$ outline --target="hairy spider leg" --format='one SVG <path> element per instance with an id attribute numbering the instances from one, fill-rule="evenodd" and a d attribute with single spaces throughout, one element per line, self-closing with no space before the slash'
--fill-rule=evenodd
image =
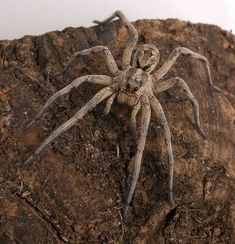
<path id="1" fill-rule="evenodd" d="M 202 136 L 206 139 L 206 135 L 204 131 L 201 126 L 200 121 L 199 105 L 198 102 L 192 93 L 186 82 L 181 78 L 179 77 L 174 77 L 157 84 L 156 88 L 155 89 L 155 93 L 158 93 L 167 90 L 172 87 L 176 85 L 179 85 L 183 90 L 186 94 L 188 98 L 191 102 L 194 110 L 194 117 L 196 125 L 198 129 Z"/>
<path id="2" fill-rule="evenodd" d="M 209 62 L 207 58 L 195 52 L 194 52 L 187 48 L 183 47 L 179 47 L 175 49 L 172 52 L 169 57 L 163 64 L 153 75 L 157 80 L 160 80 L 171 68 L 175 63 L 178 57 L 181 55 L 189 56 L 195 59 L 197 59 L 205 63 L 208 76 L 209 80 L 209 83 L 210 87 L 217 91 L 221 91 L 221 89 L 214 85 L 211 77 L 211 73 L 209 65 Z"/>
<path id="3" fill-rule="evenodd" d="M 86 104 L 71 118 L 52 132 L 50 136 L 43 142 L 29 159 L 24 162 L 24 164 L 26 164 L 30 162 L 36 157 L 54 140 L 63 133 L 73 126 L 78 120 L 82 119 L 85 114 L 91 110 L 106 98 L 113 94 L 113 89 L 109 87 L 106 87 L 101 90 Z"/>
<path id="4" fill-rule="evenodd" d="M 150 104 L 152 109 L 154 113 L 157 118 L 160 118 L 162 127 L 163 127 L 164 132 L 164 136 L 167 149 L 169 165 L 169 179 L 168 183 L 169 195 L 169 200 L 172 206 L 173 204 L 174 206 L 173 193 L 173 186 L 174 166 L 174 160 L 172 148 L 171 139 L 171 133 L 168 125 L 167 120 L 162 107 L 160 103 L 155 96 L 152 96 L 150 99 Z"/>
<path id="5" fill-rule="evenodd" d="M 100 52 L 104 54 L 105 61 L 109 69 L 109 70 L 113 76 L 117 74 L 119 71 L 119 70 L 110 50 L 105 46 L 97 46 L 73 53 L 69 61 L 62 71 L 56 73 L 49 78 L 51 79 L 59 75 L 60 75 L 66 71 L 74 60 L 78 57 Z"/>
<path id="6" fill-rule="evenodd" d="M 27 125 L 26 129 L 27 129 L 32 126 L 35 122 L 41 118 L 43 114 L 47 111 L 50 105 L 59 98 L 69 92 L 74 88 L 78 87 L 80 85 L 85 82 L 100 84 L 107 86 L 111 85 L 112 84 L 112 80 L 110 77 L 103 75 L 86 75 L 88 76 L 83 76 L 76 79 L 68 85 L 54 94 L 49 98 L 45 104 L 41 109 L 34 119 Z"/>
<path id="7" fill-rule="evenodd" d="M 111 21 L 116 17 L 119 17 L 124 25 L 126 26 L 131 36 L 126 45 L 123 56 L 122 61 L 122 65 L 123 69 L 125 69 L 130 66 L 131 61 L 131 57 L 135 46 L 136 46 L 138 39 L 138 33 L 134 26 L 132 24 L 125 16 L 121 11 L 115 11 L 111 16 L 106 19 L 102 21 L 96 21 L 98 20 L 92 21 L 95 23 L 101 25 L 103 25 Z"/>
<path id="8" fill-rule="evenodd" d="M 134 132 L 136 129 L 136 117 L 138 112 L 139 112 L 141 105 L 140 100 L 134 107 L 131 114 L 131 127 Z"/>
<path id="9" fill-rule="evenodd" d="M 107 115 L 109 114 L 110 110 L 115 98 L 116 98 L 117 94 L 118 93 L 114 93 L 113 95 L 109 97 L 106 103 L 106 105 L 104 109 L 104 114 Z"/>
<path id="10" fill-rule="evenodd" d="M 151 111 L 149 101 L 146 95 L 144 99 L 141 103 L 141 111 L 142 113 L 141 118 L 140 131 L 140 135 L 138 139 L 137 150 L 136 154 L 133 159 L 134 159 L 134 170 L 133 170 L 131 182 L 129 190 L 126 201 L 126 205 L 124 209 L 124 215 L 123 213 L 124 219 L 125 219 L 127 215 L 129 206 L 131 202 L 136 185 L 139 177 L 142 159 L 143 152 L 145 147 L 146 139 L 150 121 L 151 115 Z"/>

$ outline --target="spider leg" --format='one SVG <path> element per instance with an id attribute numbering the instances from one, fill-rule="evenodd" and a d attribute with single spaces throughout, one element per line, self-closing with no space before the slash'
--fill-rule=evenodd
<path id="1" fill-rule="evenodd" d="M 124 218 L 126 218 L 130 202 L 131 202 L 133 195 L 139 176 L 142 158 L 143 152 L 145 146 L 146 138 L 150 120 L 151 115 L 151 111 L 149 101 L 147 97 L 145 97 L 141 105 L 142 113 L 140 129 L 140 135 L 138 139 L 137 150 L 136 154 L 133 159 L 134 161 L 134 170 L 132 176 L 132 178 L 128 194 L 126 201 L 126 205 L 124 209 Z"/>
<path id="2" fill-rule="evenodd" d="M 113 74 L 111 75 L 116 75 L 118 72 L 119 71 L 116 63 L 108 47 L 104 46 L 96 46 L 84 50 L 73 53 L 69 61 L 62 71 L 56 73 L 50 77 L 51 79 L 59 75 L 60 75 L 66 71 L 74 60 L 78 57 L 81 56 L 89 55 L 90 54 L 102 52 L 104 55 L 105 60 L 110 72 Z"/>
<path id="3" fill-rule="evenodd" d="M 131 37 L 128 42 L 124 51 L 123 57 L 122 60 L 122 65 L 123 69 L 127 68 L 130 64 L 131 60 L 131 56 L 135 46 L 137 44 L 138 38 L 138 33 L 134 26 L 132 25 L 121 11 L 116 11 L 109 17 L 103 21 L 95 21 L 93 22 L 98 24 L 103 25 L 109 22 L 116 17 L 119 17 L 123 23 L 127 28 L 131 36 Z"/>
<path id="4" fill-rule="evenodd" d="M 164 132 L 165 144 L 166 142 L 168 156 L 169 164 L 169 180 L 168 184 L 169 192 L 169 200 L 172 206 L 173 204 L 174 206 L 173 193 L 173 183 L 174 165 L 174 161 L 172 148 L 171 139 L 171 134 L 164 112 L 160 103 L 156 98 L 157 97 L 152 96 L 150 99 L 150 104 L 152 109 L 155 114 L 156 117 L 160 117 L 161 121 L 161 125 L 163 126 Z"/>
<path id="5" fill-rule="evenodd" d="M 136 129 L 136 116 L 139 111 L 141 106 L 140 102 L 138 102 L 134 107 L 131 114 L 131 127 L 134 132 Z"/>
<path id="6" fill-rule="evenodd" d="M 26 164 L 30 162 L 36 157 L 54 140 L 63 133 L 73 126 L 78 120 L 82 119 L 85 114 L 91 110 L 102 101 L 109 96 L 113 94 L 113 89 L 109 87 L 106 87 L 101 90 L 85 105 L 71 118 L 52 132 L 50 136 L 43 142 L 29 159 L 24 162 L 24 164 Z"/>
<path id="7" fill-rule="evenodd" d="M 41 118 L 43 114 L 44 114 L 52 103 L 60 97 L 71 91 L 72 89 L 77 87 L 83 83 L 86 82 L 101 84 L 105 85 L 107 86 L 112 84 L 112 80 L 110 77 L 103 75 L 88 75 L 86 76 L 80 77 L 71 82 L 71 83 L 62 89 L 57 92 L 49 98 L 45 105 L 44 105 L 36 116 L 26 128 L 27 129 L 32 126 L 35 122 Z"/>
<path id="8" fill-rule="evenodd" d="M 110 22 L 115 18 L 118 17 L 117 12 L 119 11 L 115 11 L 111 16 L 107 18 L 102 21 L 94 20 L 93 23 L 100 25 L 104 25 Z"/>
<path id="9" fill-rule="evenodd" d="M 117 94 L 118 93 L 114 93 L 113 95 L 109 97 L 106 103 L 105 109 L 104 110 L 104 114 L 107 115 L 109 114 L 110 110 L 115 98 L 116 98 Z"/>
<path id="10" fill-rule="evenodd" d="M 208 76 L 209 80 L 209 84 L 211 88 L 215 89 L 217 91 L 221 91 L 221 89 L 214 85 L 211 77 L 211 73 L 209 65 L 209 62 L 207 58 L 197 53 L 192 51 L 187 48 L 183 47 L 179 47 L 175 49 L 172 52 L 169 57 L 163 64 L 153 75 L 157 80 L 161 79 L 171 68 L 175 63 L 178 57 L 181 55 L 191 56 L 191 57 L 199 60 L 205 63 Z"/>
<path id="11" fill-rule="evenodd" d="M 155 89 L 155 93 L 158 93 L 167 90 L 172 87 L 176 85 L 178 85 L 185 91 L 188 98 L 191 102 L 193 106 L 194 112 L 194 116 L 196 125 L 198 128 L 198 129 L 203 137 L 206 138 L 206 135 L 204 131 L 201 126 L 200 121 L 199 105 L 197 101 L 191 91 L 187 84 L 182 78 L 178 77 L 173 77 L 175 78 L 171 78 L 158 84 Z"/>

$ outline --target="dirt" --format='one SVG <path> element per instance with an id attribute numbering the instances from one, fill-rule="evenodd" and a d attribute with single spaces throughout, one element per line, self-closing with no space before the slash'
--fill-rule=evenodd
<path id="1" fill-rule="evenodd" d="M 66 73 L 51 80 L 47 80 L 47 76 L 61 70 L 73 52 L 97 45 L 105 45 L 109 47 L 119 65 L 128 36 L 127 30 L 117 21 L 104 27 L 78 28 L 67 28 L 62 31 L 53 31 L 40 36 L 25 36 L 18 40 L 10 41 L 6 40 L 0 41 L 0 212 L 0 243 L 155 243 L 235 243 L 235 215 L 235 38 L 232 34 L 212 25 L 196 24 L 171 19 L 167 20 L 142 20 L 134 23 L 140 35 L 138 44 L 149 43 L 155 44 L 159 48 L 161 55 L 160 66 L 175 47 L 185 46 L 209 58 L 214 83 L 222 89 L 220 93 L 211 91 L 208 86 L 206 71 L 204 65 L 199 61 L 181 56 L 166 77 L 180 76 L 187 82 L 199 103 L 201 111 L 201 123 L 207 134 L 207 139 L 203 138 L 195 128 L 192 115 L 192 108 L 179 89 L 172 89 L 158 97 L 165 111 L 172 134 L 172 142 L 175 159 L 174 192 L 175 206 L 171 208 L 168 203 L 167 190 L 168 164 L 162 129 L 156 119 L 152 117 L 143 159 L 140 177 L 129 212 L 128 220 L 124 223 L 121 215 L 128 186 L 129 162 L 135 151 L 136 142 L 130 128 L 130 112 L 127 107 L 115 103 L 108 116 L 103 116 L 104 102 L 98 106 L 83 119 L 49 146 L 42 154 L 39 159 L 28 165 L 22 164 L 53 130 L 68 119 L 100 89 L 101 85 L 84 84 L 53 104 L 47 114 L 29 130 L 24 129 L 51 95 L 68 84 L 77 77 L 88 74 L 103 74 L 110 75 L 100 54 L 78 58 Z"/>

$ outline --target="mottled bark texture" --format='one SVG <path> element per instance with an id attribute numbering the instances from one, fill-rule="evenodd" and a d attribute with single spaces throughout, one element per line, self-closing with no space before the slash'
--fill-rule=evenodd
<path id="1" fill-rule="evenodd" d="M 214 84 L 223 89 L 221 93 L 208 90 L 207 73 L 202 62 L 185 57 L 180 57 L 175 66 L 165 78 L 179 76 L 186 81 L 199 103 L 201 114 L 201 124 L 207 135 L 207 139 L 203 138 L 195 128 L 193 120 L 193 109 L 184 92 L 176 87 L 158 97 L 164 109 L 172 134 L 172 141 L 175 160 L 174 191 L 176 207 L 172 209 L 167 204 L 167 185 L 168 169 L 166 148 L 160 121 L 152 117 L 150 124 L 140 175 L 127 223 L 123 225 L 120 213 L 125 201 L 129 180 L 128 176 L 132 166 L 129 162 L 135 152 L 135 135 L 132 134 L 130 124 L 130 112 L 126 106 L 121 106 L 115 103 L 107 117 L 102 115 L 105 106 L 103 102 L 45 150 L 38 161 L 29 165 L 21 165 L 45 138 L 57 127 L 76 113 L 102 86 L 98 84 L 85 84 L 56 101 L 45 116 L 27 131 L 23 130 L 51 95 L 79 76 L 90 74 L 98 74 L 111 75 L 100 53 L 78 58 L 65 74 L 48 81 L 46 76 L 62 70 L 73 52 L 97 45 L 104 45 L 109 47 L 119 65 L 128 36 L 127 30 L 117 21 L 103 27 L 79 28 L 68 28 L 62 31 L 55 31 L 39 36 L 26 36 L 18 40 L 8 41 L 0 41 L 0 236 L 0 243 L 59 243 L 65 241 L 77 243 L 232 243 L 235 226 L 235 204 L 234 200 L 235 158 L 235 39 L 233 35 L 215 26 L 190 23 L 176 20 L 142 20 L 134 23 L 140 35 L 138 43 L 151 43 L 159 48 L 161 55 L 160 66 L 175 47 L 184 46 L 207 57 L 210 63 Z"/>

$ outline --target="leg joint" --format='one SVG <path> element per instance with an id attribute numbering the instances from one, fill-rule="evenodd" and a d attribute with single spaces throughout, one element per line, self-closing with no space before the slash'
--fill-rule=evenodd
<path id="1" fill-rule="evenodd" d="M 137 42 L 138 40 L 138 33 L 135 31 L 133 34 L 132 38 L 131 36 L 131 41 L 133 42 Z"/>
<path id="2" fill-rule="evenodd" d="M 178 77 L 173 78 L 178 82 L 184 83 L 183 79 L 177 76 Z"/>

